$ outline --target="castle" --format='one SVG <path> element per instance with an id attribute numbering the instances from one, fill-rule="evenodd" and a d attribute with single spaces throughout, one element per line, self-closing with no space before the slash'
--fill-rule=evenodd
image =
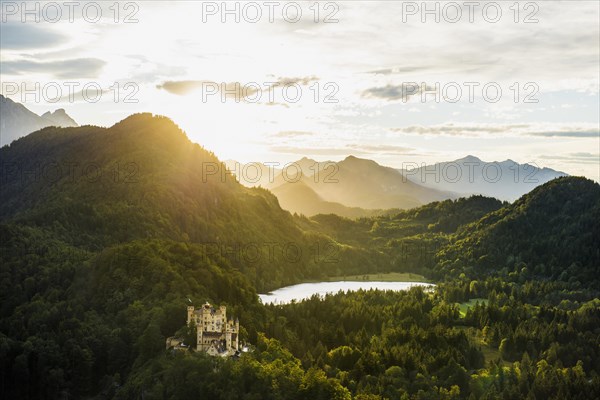
<path id="1" fill-rule="evenodd" d="M 225 356 L 235 354 L 239 348 L 239 320 L 227 320 L 226 315 L 226 306 L 221 306 L 217 309 L 207 302 L 201 308 L 197 309 L 192 305 L 187 307 L 187 324 L 194 323 L 197 329 L 197 344 L 196 349 L 199 351 L 204 351 L 210 355 L 216 356 L 217 355 Z"/>

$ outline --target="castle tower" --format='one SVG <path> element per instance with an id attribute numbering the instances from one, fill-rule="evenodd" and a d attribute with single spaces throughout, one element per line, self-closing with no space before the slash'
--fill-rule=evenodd
<path id="1" fill-rule="evenodd" d="M 188 326 L 193 319 L 195 321 L 194 313 L 195 309 L 193 305 L 191 305 L 187 307 L 187 324 Z"/>
<path id="2" fill-rule="evenodd" d="M 225 334 L 225 344 L 226 350 L 229 350 L 231 348 L 232 340 L 232 334 L 230 330 L 227 330 Z"/>
<path id="3" fill-rule="evenodd" d="M 200 326 L 197 329 L 197 342 L 196 349 L 199 351 L 204 350 L 203 347 L 203 331 Z"/>
<path id="4" fill-rule="evenodd" d="M 236 318 L 235 325 L 235 349 L 236 351 L 239 350 L 239 318 Z"/>

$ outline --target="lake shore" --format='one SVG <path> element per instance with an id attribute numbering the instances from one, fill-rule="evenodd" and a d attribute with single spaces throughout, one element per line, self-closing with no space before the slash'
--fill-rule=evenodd
<path id="1" fill-rule="evenodd" d="M 433 283 L 432 281 L 419 274 L 404 272 L 391 272 L 389 273 L 376 273 L 352 275 L 344 275 L 321 278 L 323 279 L 306 280 L 299 283 L 335 282 L 342 281 L 369 281 L 392 282 L 414 282 Z"/>
<path id="2" fill-rule="evenodd" d="M 357 276 L 363 278 L 356 280 L 348 280 L 348 277 L 344 280 L 307 282 L 280 288 L 265 294 L 259 294 L 259 298 L 263 304 L 288 304 L 295 301 L 301 301 L 309 298 L 315 295 L 324 296 L 341 292 L 364 290 L 407 290 L 414 286 L 431 287 L 435 287 L 432 283 L 414 280 L 402 280 L 404 281 L 393 280 L 393 278 L 397 279 L 399 275 L 382 274 L 381 278 L 387 278 L 387 280 L 378 280 L 379 275 L 367 275 Z M 365 280 L 370 276 L 375 280 Z M 411 277 L 416 279 L 416 275 Z"/>

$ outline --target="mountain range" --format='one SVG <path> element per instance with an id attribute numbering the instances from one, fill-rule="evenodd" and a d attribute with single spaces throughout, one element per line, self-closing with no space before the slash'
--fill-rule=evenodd
<path id="1" fill-rule="evenodd" d="M 330 213 L 352 218 L 388 214 L 395 210 L 413 208 L 430 202 L 478 194 L 493 197 L 511 202 L 539 185 L 567 174 L 547 168 L 542 168 L 529 164 L 519 164 L 511 160 L 500 162 L 485 162 L 474 156 L 468 156 L 458 160 L 398 170 L 380 165 L 371 160 L 349 156 L 340 162 L 320 162 L 304 157 L 284 169 L 259 163 L 240 164 L 232 160 L 225 161 L 225 165 L 230 169 L 241 183 L 248 187 L 259 186 L 268 189 L 277 196 L 280 204 L 284 209 L 309 216 Z M 77 123 L 62 109 L 38 115 L 29 110 L 22 104 L 0 95 L 0 145 L 4 146 L 23 136 L 48 126 L 67 127 L 77 127 Z"/>
<path id="2" fill-rule="evenodd" d="M 206 163 L 226 168 L 217 157 L 191 141 L 170 119 L 149 114 L 135 114 L 109 128 L 90 126 L 74 128 L 46 127 L 0 149 L 0 156 L 7 168 L 3 168 L 0 196 L 0 223 L 32 227 L 55 240 L 92 252 L 139 240 L 162 240 L 239 248 L 258 246 L 259 261 L 251 262 L 235 251 L 218 249 L 212 256 L 249 276 L 253 286 L 261 290 L 324 274 L 339 274 L 342 265 L 346 272 L 378 266 L 386 252 L 365 244 L 372 235 L 395 237 L 433 232 L 453 232 L 462 223 L 475 221 L 488 213 L 478 224 L 485 223 L 490 228 L 473 230 L 465 240 L 487 232 L 496 232 L 487 239 L 491 246 L 498 236 L 509 237 L 512 229 L 501 230 L 494 221 L 518 217 L 540 229 L 547 219 L 543 213 L 578 213 L 577 209 L 597 208 L 598 185 L 584 179 L 557 178 L 522 197 L 508 208 L 497 200 L 470 200 L 467 205 L 456 208 L 457 200 L 435 199 L 420 207 L 405 211 L 387 211 L 385 216 L 372 215 L 358 224 L 365 241 L 349 242 L 344 235 L 355 230 L 339 215 L 333 229 L 325 229 L 324 220 L 295 217 L 281 208 L 281 201 L 266 189 L 245 187 L 230 176 L 213 175 L 203 176 Z M 380 166 L 372 161 L 349 157 L 335 165 L 325 179 L 329 165 L 321 162 L 320 175 L 302 176 L 299 184 L 288 182 L 276 187 L 275 191 L 308 189 L 307 198 L 317 190 L 333 198 L 347 195 L 360 204 L 371 207 L 404 198 L 402 190 L 408 188 L 421 196 L 436 196 L 440 193 L 408 181 L 396 170 Z M 333 242 L 343 244 L 336 263 L 329 264 L 314 256 L 314 247 Z M 269 248 L 268 243 L 283 246 L 292 243 L 302 257 L 295 259 Z M 573 223 L 572 232 L 587 222 L 570 217 L 555 223 L 559 226 Z M 331 213 L 343 207 L 348 213 L 360 211 L 333 203 Z M 380 203 L 374 202 L 371 196 L 361 196 L 363 191 L 378 197 L 388 196 Z M 542 210 L 523 215 L 524 208 Z M 503 211 L 497 217 L 493 214 L 500 206 Z M 416 220 L 426 220 L 417 230 Z M 327 179 L 339 179 L 339 185 Z M 560 227 L 557 237 L 565 233 Z"/>
<path id="3" fill-rule="evenodd" d="M 568 176 L 566 173 L 548 168 L 543 168 L 530 164 L 520 164 L 510 159 L 500 162 L 486 162 L 474 156 L 470 155 L 454 161 L 438 163 L 432 165 L 400 170 L 408 179 L 422 186 L 468 195 L 479 194 L 492 197 L 511 202 L 532 190 L 536 187 L 558 177 Z"/>
<path id="4" fill-rule="evenodd" d="M 0 146 L 6 145 L 23 136 L 48 126 L 69 127 L 75 127 L 79 125 L 68 115 L 64 109 L 58 109 L 53 112 L 48 111 L 40 116 L 29 110 L 22 104 L 14 101 L 0 94 Z"/>
<path id="5" fill-rule="evenodd" d="M 339 162 L 326 161 L 319 162 L 305 157 L 280 169 L 272 168 L 259 163 L 252 163 L 256 170 L 260 169 L 264 172 L 259 182 L 254 179 L 256 174 L 245 173 L 244 165 L 229 162 L 230 169 L 237 172 L 238 181 L 248 186 L 263 185 L 277 196 L 282 207 L 290 211 L 308 215 L 323 213 L 333 213 L 348 217 L 357 217 L 390 213 L 388 210 L 411 208 L 434 201 L 457 198 L 456 194 L 422 186 L 408 180 L 398 171 L 392 168 L 382 166 L 371 160 L 350 156 Z"/>
<path id="6" fill-rule="evenodd" d="M 332 213 L 351 218 L 388 214 L 400 209 L 414 208 L 431 202 L 479 194 L 497 198 L 504 201 L 512 201 L 539 185 L 567 174 L 547 168 L 538 168 L 529 164 L 519 164 L 511 160 L 489 163 L 472 156 L 454 161 L 410 169 L 398 170 L 380 165 L 371 160 L 350 156 L 339 162 L 328 161 L 320 162 L 305 157 L 282 168 L 270 167 L 261 163 L 241 164 L 231 161 L 225 163 L 243 185 L 250 186 L 263 186 L 276 195 L 283 209 L 309 216 Z"/>
<path id="7" fill-rule="evenodd" d="M 205 175 L 206 164 L 225 168 L 217 156 L 194 143 L 168 118 L 138 113 L 108 128 L 89 126 L 70 128 L 46 127 L 0 149 L 3 164 L 0 214 L 0 324 L 1 398 L 139 398 L 169 370 L 174 378 L 190 371 L 200 371 L 174 387 L 183 389 L 216 368 L 212 358 L 201 371 L 193 364 L 202 357 L 165 353 L 165 338 L 185 330 L 185 306 L 190 301 L 226 304 L 233 315 L 239 316 L 245 340 L 256 346 L 254 351 L 236 361 L 219 363 L 222 371 L 239 369 L 241 375 L 216 388 L 240 386 L 231 399 L 253 390 L 253 398 L 264 398 L 254 382 L 268 370 L 288 372 L 303 367 L 280 343 L 263 341 L 265 332 L 296 344 L 304 342 L 309 324 L 275 316 L 279 308 L 260 305 L 256 292 L 313 279 L 390 272 L 417 272 L 436 280 L 445 297 L 440 301 L 420 290 L 407 292 L 412 301 L 381 302 L 395 314 L 386 324 L 399 319 L 412 327 L 389 331 L 393 341 L 403 341 L 402 358 L 417 342 L 410 342 L 410 333 L 421 323 L 428 327 L 434 317 L 436 330 L 418 340 L 435 343 L 439 337 L 451 340 L 453 334 L 438 333 L 442 319 L 456 333 L 469 319 L 459 318 L 454 296 L 469 296 L 486 289 L 511 307 L 494 305 L 481 324 L 493 324 L 493 313 L 506 312 L 526 321 L 555 321 L 551 305 L 567 306 L 598 296 L 600 185 L 581 177 L 560 177 L 540 186 L 511 204 L 481 196 L 440 201 L 383 216 L 348 220 L 337 215 L 295 216 L 282 209 L 277 198 L 266 189 L 245 187 L 229 175 Z M 344 303 L 342 311 L 322 313 L 326 303 L 314 298 L 314 308 L 302 313 L 308 318 L 319 316 L 331 322 L 332 329 L 320 330 L 317 339 L 338 337 L 346 331 L 368 344 L 374 341 L 365 327 L 379 328 L 385 323 L 358 316 Z M 586 322 L 585 315 L 597 315 L 597 306 L 586 311 L 563 311 L 578 318 L 573 323 L 558 319 L 556 341 L 561 329 L 581 325 L 589 344 L 567 330 L 560 341 L 580 343 L 580 354 L 592 354 L 597 350 L 596 321 Z M 340 163 L 338 174 L 359 186 L 363 170 L 380 172 L 380 181 L 396 182 L 400 172 L 378 167 L 372 161 L 349 158 Z M 544 301 L 521 309 L 515 299 L 536 293 Z M 307 344 L 307 348 L 324 347 L 317 355 L 325 360 L 336 346 Z M 265 347 L 274 352 L 268 368 L 251 357 L 266 357 Z M 151 388 L 156 398 L 162 398 L 168 384 Z M 193 390 L 172 398 L 191 398 L 203 392 Z M 279 334 L 290 326 L 298 326 L 297 334 Z M 281 358 L 294 361 L 294 368 L 282 367 Z M 362 185 L 363 189 L 387 193 L 375 185 Z M 328 384 L 335 382 L 322 371 L 320 380 Z M 371 365 L 362 358 L 350 365 Z M 519 333 L 533 330 L 529 325 L 519 328 Z M 530 280 L 519 290 L 517 282 Z M 310 351 L 294 347 L 299 355 Z M 502 319 L 503 329 L 513 329 Z M 357 309 L 370 302 L 356 302 Z M 566 346 L 565 355 L 576 351 Z M 344 192 L 336 188 L 331 196 Z M 424 307 L 428 314 L 416 313 Z M 396 308 L 406 302 L 407 309 Z M 317 398 L 336 398 L 327 394 Z"/>

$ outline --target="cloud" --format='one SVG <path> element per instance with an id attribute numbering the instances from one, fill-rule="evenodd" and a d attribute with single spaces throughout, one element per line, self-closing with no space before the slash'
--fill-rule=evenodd
<path id="1" fill-rule="evenodd" d="M 357 154 L 366 154 L 365 152 L 338 147 L 305 147 L 283 146 L 271 146 L 270 150 L 277 153 L 283 153 L 301 155 L 307 156 L 324 155 L 348 155 L 351 151 Z"/>
<path id="2" fill-rule="evenodd" d="M 50 86 L 44 92 L 43 98 L 48 104 L 80 103 L 84 102 L 87 103 L 99 101 L 100 99 L 104 98 L 113 99 L 112 95 L 106 96 L 103 96 L 112 92 L 112 89 L 104 88 L 94 85 L 87 86 L 84 92 L 80 85 L 73 87 L 71 91 L 66 87 L 58 86 L 54 87 Z M 13 98 L 18 99 L 23 102 L 27 97 L 27 92 L 21 91 L 22 87 L 17 85 L 17 87 L 13 87 L 16 91 Z M 5 89 L 11 87 L 5 82 Z"/>
<path id="3" fill-rule="evenodd" d="M 270 150 L 281 153 L 298 154 L 308 156 L 326 155 L 330 156 L 343 155 L 345 156 L 350 154 L 366 156 L 373 155 L 402 155 L 412 152 L 414 149 L 406 147 L 393 145 L 368 145 L 350 144 L 343 147 L 307 147 L 285 146 L 274 146 L 270 147 Z"/>
<path id="4" fill-rule="evenodd" d="M 315 135 L 315 133 L 306 131 L 281 131 L 271 136 L 275 137 L 284 138 L 289 138 L 307 136 L 311 136 Z"/>
<path id="5" fill-rule="evenodd" d="M 184 81 L 167 81 L 155 86 L 159 89 L 163 89 L 170 93 L 182 96 L 198 91 L 206 90 L 207 96 L 212 93 L 218 92 L 227 98 L 231 98 L 237 101 L 251 97 L 256 94 L 259 90 L 262 90 L 259 84 L 253 83 L 247 84 L 243 84 L 239 82 L 221 82 L 194 80 L 188 80 Z"/>
<path id="6" fill-rule="evenodd" d="M 554 137 L 587 138 L 594 138 L 600 135 L 599 129 L 588 124 L 574 125 L 550 126 L 531 124 L 473 124 L 457 125 L 453 123 L 428 126 L 417 125 L 397 128 L 391 128 L 392 132 L 404 134 L 411 134 L 437 136 L 456 136 L 471 137 L 496 135 L 513 136 Z"/>
<path id="7" fill-rule="evenodd" d="M 471 136 L 506 132 L 509 127 L 503 126 L 493 126 L 489 125 L 481 126 L 458 126 L 451 124 L 445 124 L 447 125 L 429 126 L 424 126 L 418 125 L 399 128 L 392 128 L 391 130 L 395 132 L 411 134 L 428 135 L 466 136 Z M 522 125 L 524 128 L 526 125 Z"/>
<path id="8" fill-rule="evenodd" d="M 600 153 L 593 154 L 588 152 L 578 152 L 576 153 L 570 153 L 570 155 L 574 157 L 585 158 L 593 158 L 597 160 L 600 158 Z"/>
<path id="9" fill-rule="evenodd" d="M 600 154 L 598 153 L 595 154 L 583 152 L 578 152 L 576 153 L 570 153 L 566 155 L 541 155 L 539 158 L 546 160 L 566 161 L 578 164 L 600 164 Z"/>
<path id="10" fill-rule="evenodd" d="M 360 145 L 349 145 L 348 147 L 354 150 L 357 150 L 369 153 L 376 153 L 384 155 L 397 155 L 411 153 L 414 149 L 412 148 L 394 145 Z"/>
<path id="11" fill-rule="evenodd" d="M 182 81 L 166 81 L 156 86 L 159 89 L 161 89 L 173 94 L 180 95 L 180 96 L 189 94 L 201 88 L 203 84 L 204 84 L 210 81 L 203 81 L 186 80 Z"/>
<path id="12" fill-rule="evenodd" d="M 584 138 L 595 138 L 600 136 L 600 131 L 597 129 L 583 129 L 579 130 L 554 131 L 544 132 L 533 132 L 529 134 L 533 136 L 552 137 L 561 137 Z"/>
<path id="13" fill-rule="evenodd" d="M 430 67 L 424 66 L 405 66 L 401 67 L 396 67 L 379 69 L 366 72 L 366 73 L 370 74 L 389 75 L 418 72 L 424 71 L 430 69 Z"/>
<path id="14" fill-rule="evenodd" d="M 1 26 L 0 44 L 2 49 L 9 50 L 34 49 L 45 49 L 65 43 L 67 39 L 66 37 L 49 29 L 40 28 L 39 24 L 35 25 L 31 24 L 16 22 L 3 22 Z"/>
<path id="15" fill-rule="evenodd" d="M 265 102 L 267 103 L 262 103 L 266 106 L 281 106 L 285 108 L 289 108 L 289 104 L 285 103 L 277 102 Z"/>
<path id="16" fill-rule="evenodd" d="M 237 101 L 241 99 L 246 99 L 253 96 L 262 90 L 260 85 L 257 83 L 243 84 L 239 82 L 230 82 L 228 83 L 221 83 L 219 86 L 219 91 L 227 98 L 235 99 Z"/>
<path id="17" fill-rule="evenodd" d="M 79 58 L 77 59 L 69 59 L 54 61 L 41 62 L 29 60 L 8 61 L 0 63 L 2 68 L 2 73 L 8 75 L 19 75 L 35 73 L 46 73 L 61 79 L 92 78 L 97 77 L 106 63 L 105 61 L 95 58 Z"/>
<path id="18" fill-rule="evenodd" d="M 428 92 L 436 91 L 435 87 L 425 85 L 408 83 L 403 83 L 399 85 L 393 85 L 389 84 L 382 87 L 373 87 L 364 90 L 360 95 L 364 98 L 372 98 L 383 99 L 389 101 L 401 100 L 406 101 L 411 98 L 411 97 L 422 93 L 424 88 Z"/>
<path id="19" fill-rule="evenodd" d="M 319 80 L 320 79 L 316 76 L 308 76 L 304 77 L 294 77 L 296 78 L 288 77 L 278 77 L 277 82 L 274 86 L 298 85 L 302 85 L 306 86 L 310 84 L 311 82 L 315 82 Z"/>
<path id="20" fill-rule="evenodd" d="M 265 82 L 250 82 L 246 83 L 236 82 L 218 82 L 207 80 L 194 80 L 166 81 L 157 85 L 156 88 L 161 89 L 173 94 L 181 96 L 204 90 L 210 93 L 219 92 L 227 98 L 235 99 L 237 101 L 251 98 L 261 91 L 267 92 L 275 87 L 294 85 L 307 85 L 314 81 L 318 81 L 319 78 L 315 76 L 308 76 L 304 77 L 278 77 L 272 85 L 266 87 Z M 279 103 L 270 102 L 266 105 L 284 105 Z"/>

